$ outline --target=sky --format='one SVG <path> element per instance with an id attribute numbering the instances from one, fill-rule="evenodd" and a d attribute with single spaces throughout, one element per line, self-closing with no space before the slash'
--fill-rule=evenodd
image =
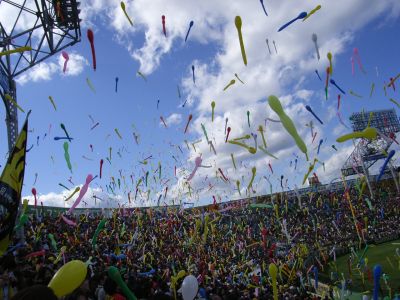
<path id="1" fill-rule="evenodd" d="M 372 1 L 366 6 L 364 0 L 310 1 L 264 1 L 267 17 L 259 0 L 227 1 L 138 0 L 125 2 L 126 10 L 133 23 L 132 27 L 117 1 L 89 0 L 81 3 L 81 41 L 66 50 L 70 58 L 66 70 L 63 74 L 64 57 L 59 53 L 17 77 L 17 101 L 25 111 L 32 110 L 29 123 L 28 149 L 23 196 L 33 204 L 32 188 L 37 189 L 38 199 L 43 205 L 69 207 L 75 202 L 78 193 L 65 202 L 77 186 L 82 187 L 88 174 L 99 175 L 100 159 L 104 161 L 101 178 L 94 179 L 78 207 L 102 207 L 164 205 L 187 203 L 199 205 L 271 193 L 280 191 L 282 174 L 284 190 L 305 187 L 302 182 L 310 164 L 316 157 L 321 163 L 317 163 L 314 170 L 321 182 L 327 183 L 340 176 L 340 169 L 353 149 L 353 142 L 336 143 L 336 138 L 352 130 L 339 123 L 337 94 L 341 94 L 340 115 L 348 127 L 350 113 L 382 109 L 399 109 L 389 98 L 400 101 L 399 91 L 389 88 L 385 96 L 383 85 L 400 72 L 398 32 L 399 28 L 400 2 L 395 0 Z M 267 99 L 271 94 L 278 97 L 308 148 L 309 162 L 280 123 L 272 121 L 280 119 L 269 106 Z M 241 146 L 226 143 L 225 120 L 231 129 L 229 140 L 256 133 L 258 146 L 263 144 L 258 127 L 263 125 L 267 149 L 276 159 L 259 150 L 254 155 Z M 0 2 L 0 23 L 9 29 L 17 12 L 8 3 Z M 329 84 L 327 101 L 324 93 L 328 51 L 332 54 L 333 78 L 346 94 Z M 63 137 L 62 122 L 73 139 L 69 144 L 72 172 L 68 168 L 64 155 L 63 140 L 55 141 L 54 137 Z M 7 156 L 7 132 L 3 120 L 0 126 L 0 162 L 3 169 Z M 304 11 L 309 12 L 319 4 L 321 9 L 304 21 L 298 20 L 279 33 L 278 28 Z M 242 33 L 248 64 L 243 62 L 235 20 L 238 15 L 242 18 Z M 93 71 L 92 56 L 87 36 L 87 29 L 93 30 L 98 67 Z M 355 60 L 354 75 L 351 64 L 354 48 L 358 49 L 364 73 Z M 195 166 L 195 158 L 201 156 L 204 167 L 200 167 L 189 182 L 188 178 Z M 28 29 L 31 20 L 27 16 L 18 23 L 18 30 Z M 308 104 L 324 123 L 320 124 L 305 108 Z M 320 57 L 319 61 L 311 35 L 317 34 Z M 202 128 L 202 123 L 216 151 L 211 150 Z M 314 125 L 315 141 L 307 125 L 311 120 Z M 165 16 L 167 37 L 163 33 L 161 15 Z M 252 168 L 257 169 L 251 189 L 247 189 L 252 177 Z M 19 112 L 20 129 L 27 114 Z M 252 137 L 244 142 L 254 148 L 255 141 Z M 0 110 L 0 119 L 5 120 L 5 107 Z M 213 121 L 211 105 L 212 100 L 216 103 Z M 55 100 L 56 111 L 49 100 L 49 95 Z M 185 42 L 191 20 L 193 25 Z M 350 90 L 363 97 L 351 96 Z M 224 90 L 232 79 L 236 82 Z M 190 114 L 192 118 L 184 133 Z M 118 91 L 114 90 L 118 76 Z M 322 139 L 322 143 L 318 154 L 318 143 Z M 375 88 L 370 98 L 372 83 Z M 166 128 L 160 118 L 165 120 Z"/>

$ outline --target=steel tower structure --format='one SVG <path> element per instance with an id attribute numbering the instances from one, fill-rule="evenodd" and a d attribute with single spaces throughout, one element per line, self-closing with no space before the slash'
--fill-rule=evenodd
<path id="1" fill-rule="evenodd" d="M 363 166 L 364 165 L 366 171 L 379 160 L 385 158 L 385 154 L 396 138 L 396 133 L 400 132 L 400 123 L 394 109 L 390 110 L 385 110 L 353 113 L 349 118 L 352 124 L 353 131 L 363 131 L 369 124 L 369 126 L 377 129 L 379 133 L 378 138 L 375 140 L 360 139 L 354 150 L 346 161 L 341 170 L 342 173 L 345 177 L 359 173 L 364 173 Z"/>
<path id="2" fill-rule="evenodd" d="M 6 111 L 6 119 L 9 153 L 13 149 L 18 135 L 18 118 L 16 105 L 4 96 L 7 94 L 17 102 L 16 86 L 15 78 L 31 68 L 62 50 L 79 42 L 81 37 L 79 13 L 79 7 L 80 3 L 75 0 L 20 0 L 14 1 L 4 0 L 0 2 L 0 13 L 7 14 L 7 16 L 0 20 L 0 95 L 5 105 Z M 30 47 L 30 50 L 4 55 L 4 52 L 17 49 L 22 47 Z"/>
<path id="3" fill-rule="evenodd" d="M 377 129 L 378 133 L 377 139 L 373 140 L 363 139 L 359 139 L 358 143 L 344 164 L 341 169 L 342 175 L 345 177 L 357 174 L 364 174 L 372 197 L 373 197 L 372 189 L 369 180 L 369 174 L 368 170 L 379 160 L 386 158 L 386 153 L 396 138 L 396 133 L 400 132 L 400 123 L 398 118 L 394 109 L 390 110 L 384 110 L 353 113 L 349 118 L 352 124 L 353 131 L 361 131 L 369 126 Z"/>

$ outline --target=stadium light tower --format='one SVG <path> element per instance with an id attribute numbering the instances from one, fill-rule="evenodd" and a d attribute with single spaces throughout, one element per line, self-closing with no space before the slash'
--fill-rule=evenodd
<path id="1" fill-rule="evenodd" d="M 386 158 L 386 154 L 396 137 L 396 133 L 400 132 L 400 123 L 398 118 L 394 109 L 389 110 L 383 110 L 367 112 L 362 112 L 354 113 L 349 117 L 354 131 L 361 131 L 369 126 L 377 129 L 378 133 L 378 137 L 374 140 L 360 139 L 358 143 L 353 151 L 346 161 L 341 170 L 342 174 L 346 177 L 352 175 L 359 174 L 364 174 L 373 199 L 373 195 L 369 179 L 369 174 L 368 170 L 378 161 Z"/>
<path id="2" fill-rule="evenodd" d="M 80 3 L 75 0 L 20 0 L 14 1 L 4 0 L 0 1 L 0 13 L 3 17 L 0 21 L 0 53 L 17 49 L 23 47 L 30 47 L 31 50 L 4 55 L 0 54 L 0 95 L 4 102 L 6 110 L 6 120 L 9 152 L 10 154 L 15 144 L 18 133 L 18 118 L 16 105 L 4 96 L 7 94 L 17 102 L 15 78 L 19 75 L 60 51 L 79 42 L 81 37 L 79 13 L 79 7 Z"/>

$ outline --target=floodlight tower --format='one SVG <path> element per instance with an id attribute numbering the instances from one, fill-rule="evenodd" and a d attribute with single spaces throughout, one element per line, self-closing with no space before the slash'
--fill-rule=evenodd
<path id="1" fill-rule="evenodd" d="M 0 17 L 3 11 L 3 18 L 0 20 L 0 95 L 4 102 L 6 109 L 6 121 L 8 137 L 8 145 L 10 154 L 15 144 L 18 133 L 18 118 L 16 105 L 4 96 L 7 94 L 17 102 L 15 78 L 19 75 L 60 51 L 79 42 L 81 37 L 79 13 L 80 13 L 79 7 L 80 3 L 75 0 L 18 0 L 14 1 L 4 0 L 0 2 Z M 3 55 L 1 53 L 8 51 L 17 49 L 22 47 L 30 47 L 30 50 L 26 51 Z"/>
<path id="2" fill-rule="evenodd" d="M 360 139 L 354 150 L 346 161 L 341 170 L 343 176 L 345 177 L 361 173 L 364 174 L 372 197 L 373 197 L 371 186 L 370 186 L 368 170 L 372 166 L 379 160 L 386 158 L 386 154 L 396 137 L 396 133 L 400 132 L 400 123 L 398 118 L 394 109 L 390 110 L 384 110 L 353 113 L 349 118 L 352 124 L 353 131 L 361 131 L 369 126 L 377 129 L 378 133 L 378 137 L 374 140 Z"/>

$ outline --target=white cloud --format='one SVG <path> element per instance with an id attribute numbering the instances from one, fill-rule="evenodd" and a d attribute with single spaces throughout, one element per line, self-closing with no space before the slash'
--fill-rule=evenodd
<path id="1" fill-rule="evenodd" d="M 177 113 L 174 113 L 167 117 L 165 121 L 166 121 L 167 126 L 177 125 L 181 123 L 182 119 L 182 115 Z M 163 125 L 161 122 L 160 125 Z"/>
<path id="2" fill-rule="evenodd" d="M 371 5 L 366 5 L 364 0 L 339 0 L 324 3 L 322 9 L 305 22 L 296 22 L 278 34 L 277 29 L 301 11 L 309 11 L 319 3 L 310 1 L 284 2 L 272 2 L 268 4 L 269 17 L 264 15 L 259 1 L 242 1 L 228 2 L 208 0 L 200 1 L 184 1 L 138 0 L 126 2 L 127 11 L 135 25 L 131 27 L 119 7 L 120 1 L 93 0 L 82 3 L 83 26 L 93 26 L 99 17 L 112 26 L 120 43 L 125 44 L 132 57 L 139 62 L 141 72 L 147 74 L 154 72 L 162 62 L 162 57 L 176 48 L 189 47 L 194 43 L 214 43 L 216 51 L 208 61 L 195 60 L 191 63 L 196 67 L 196 85 L 193 84 L 190 64 L 182 81 L 183 94 L 189 99 L 187 105 L 194 117 L 189 128 L 194 140 L 202 139 L 195 150 L 191 146 L 183 165 L 179 166 L 177 183 L 170 188 L 169 198 L 212 201 L 212 196 L 224 198 L 239 197 L 236 187 L 236 179 L 240 182 L 242 197 L 250 180 L 252 166 L 257 167 L 257 176 L 253 186 L 259 194 L 265 194 L 269 189 L 269 183 L 260 176 L 268 174 L 267 164 L 270 160 L 277 171 L 269 178 L 275 190 L 280 189 L 280 174 L 284 173 L 289 179 L 289 186 L 301 180 L 308 165 L 292 138 L 279 123 L 265 122 L 266 117 L 278 119 L 267 103 L 267 97 L 272 94 L 279 96 L 285 111 L 293 120 L 295 125 L 308 147 L 310 159 L 315 157 L 318 140 L 323 137 L 325 128 L 314 122 L 318 137 L 312 145 L 309 129 L 305 125 L 313 118 L 304 108 L 304 103 L 315 99 L 323 100 L 320 93 L 304 89 L 304 84 L 311 73 L 318 69 L 321 75 L 328 64 L 327 53 L 332 51 L 334 72 L 339 54 L 343 52 L 358 30 L 374 19 L 390 11 L 392 18 L 399 16 L 400 6 L 396 0 L 376 1 Z M 257 130 L 260 124 L 264 127 L 268 151 L 277 156 L 279 161 L 259 151 L 254 156 L 242 147 L 225 143 L 225 118 L 232 129 L 230 138 L 242 137 L 247 134 L 257 134 L 257 144 L 262 145 L 261 135 Z M 325 173 L 320 166 L 316 169 L 321 180 L 328 180 L 336 175 L 353 147 L 341 147 L 337 153 L 328 146 L 323 148 L 321 155 L 325 161 Z M 248 60 L 248 66 L 243 65 L 234 17 L 241 14 L 243 37 Z M 211 165 L 211 168 L 200 168 L 191 182 L 191 193 L 185 179 L 194 166 L 193 159 L 201 154 L 205 165 Z M 317 113 L 326 123 L 336 119 L 333 107 L 323 104 L 327 108 Z M 312 32 L 318 33 L 321 61 L 317 61 L 311 37 Z M 144 32 L 144 43 L 138 47 L 131 42 L 132 36 Z M 217 155 L 211 151 L 200 124 L 205 126 L 209 139 L 213 142 Z M 162 34 L 161 15 L 166 15 L 167 39 Z M 216 102 L 214 123 L 211 122 L 211 100 Z M 296 159 L 294 155 L 298 155 L 298 167 L 295 172 L 288 164 Z M 194 21 L 188 41 L 184 43 L 190 20 Z M 225 91 L 222 90 L 233 78 L 236 83 Z M 265 38 L 270 40 L 271 56 L 267 48 Z M 46 71 L 40 71 L 38 78 L 46 78 Z M 220 168 L 229 181 L 221 180 Z M 231 152 L 236 159 L 236 170 L 233 166 Z M 246 143 L 254 147 L 254 141 L 251 137 Z M 244 85 L 234 76 L 235 72 L 243 80 Z M 278 54 L 274 51 L 272 41 L 275 41 Z M 250 111 L 249 126 L 246 111 Z M 24 82 L 37 78 L 32 75 Z"/>
<path id="3" fill-rule="evenodd" d="M 28 82 L 47 81 L 51 79 L 53 74 L 57 72 L 58 68 L 57 64 L 56 64 L 52 62 L 46 63 L 47 62 L 42 62 L 37 65 L 29 70 L 25 72 L 16 79 L 16 80 L 19 84 L 23 85 Z"/>
<path id="4" fill-rule="evenodd" d="M 65 74 L 63 73 L 64 59 L 60 53 L 56 62 L 44 62 L 40 63 L 17 77 L 16 81 L 20 84 L 23 85 L 29 82 L 48 81 L 52 79 L 55 74 L 67 76 L 76 76 L 83 72 L 84 68 L 89 65 L 88 61 L 84 57 L 79 54 L 75 53 L 69 53 L 69 60 L 67 64 L 67 69 Z"/>
<path id="5" fill-rule="evenodd" d="M 69 76 L 76 76 L 83 72 L 84 68 L 89 65 L 89 63 L 86 58 L 85 59 L 82 55 L 75 53 L 69 53 L 69 59 L 67 63 L 67 65 L 66 72 L 62 75 Z M 65 60 L 61 54 L 58 57 L 58 67 L 61 72 L 62 72 Z"/>
<path id="6" fill-rule="evenodd" d="M 121 195 L 115 195 L 109 194 L 98 187 L 92 188 L 90 186 L 87 192 L 82 199 L 80 203 L 77 207 L 79 208 L 86 207 L 118 207 L 118 202 L 121 206 L 123 204 L 127 205 L 128 199 L 123 198 Z M 72 206 L 79 194 L 79 192 L 75 194 L 72 198 L 67 201 L 64 200 L 69 197 L 73 192 L 77 186 L 70 189 L 70 191 L 66 190 L 59 193 L 52 192 L 45 194 L 37 194 L 37 205 L 40 205 L 42 201 L 44 206 L 49 206 L 64 207 L 68 208 Z M 27 196 L 23 197 L 23 199 L 28 199 L 28 205 L 34 205 L 34 198 L 31 194 Z M 81 189 L 82 185 L 79 186 Z M 97 198 L 95 199 L 94 194 Z"/>

